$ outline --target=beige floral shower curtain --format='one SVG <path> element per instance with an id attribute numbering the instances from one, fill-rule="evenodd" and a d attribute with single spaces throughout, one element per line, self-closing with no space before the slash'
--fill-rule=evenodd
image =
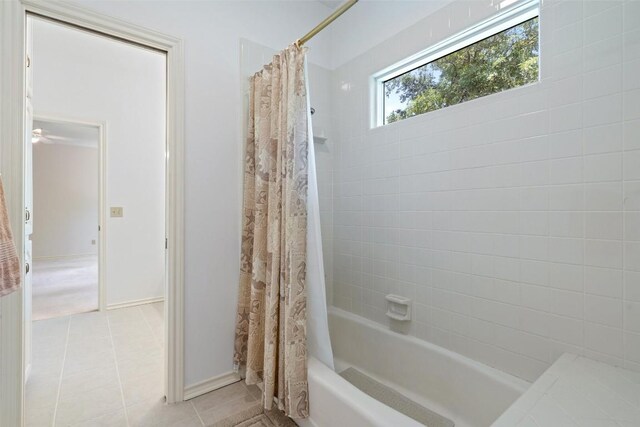
<path id="1" fill-rule="evenodd" d="M 243 225 L 239 298 L 237 313 L 234 361 L 235 366 L 245 368 L 247 384 L 263 383 L 263 401 L 265 409 L 271 409 L 274 397 L 278 397 L 278 406 L 289 416 L 296 418 L 308 418 L 307 349 L 306 324 L 306 249 L 308 162 L 308 119 L 303 48 L 293 45 L 274 57 L 272 62 L 251 78 L 248 132 L 245 157 Z"/>

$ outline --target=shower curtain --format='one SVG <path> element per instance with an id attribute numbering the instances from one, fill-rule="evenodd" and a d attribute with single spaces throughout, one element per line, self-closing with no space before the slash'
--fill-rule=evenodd
<path id="1" fill-rule="evenodd" d="M 313 126 L 309 126 L 308 149 L 309 156 L 308 189 L 307 205 L 308 209 L 307 244 L 307 259 L 308 335 L 308 345 L 309 353 L 329 367 L 334 371 L 334 364 L 332 348 L 329 334 L 324 265 L 320 221 L 320 212 L 313 132 Z M 312 124 L 310 102 L 307 96 L 307 103 L 308 123 Z M 305 57 L 305 80 L 308 94 L 308 68 Z"/>
<path id="2" fill-rule="evenodd" d="M 247 384 L 263 383 L 263 407 L 270 410 L 275 396 L 280 410 L 290 417 L 307 418 L 309 413 L 307 374 L 307 357 L 308 285 L 320 286 L 324 296 L 324 278 L 309 279 L 309 273 L 317 274 L 322 271 L 316 264 L 318 260 L 317 245 L 308 253 L 308 223 L 319 231 L 316 220 L 309 221 L 308 196 L 318 198 L 315 182 L 309 192 L 310 171 L 315 172 L 308 162 L 314 158 L 309 155 L 311 135 L 305 73 L 305 56 L 302 48 L 293 45 L 274 57 L 273 61 L 250 79 L 249 119 L 245 158 L 243 219 L 240 278 L 234 356 L 234 369 L 244 368 Z M 311 310 L 315 319 L 309 327 L 327 329 L 325 306 L 324 323 L 317 319 L 319 310 Z M 312 301 L 317 299 L 318 289 L 309 292 Z M 310 267 L 309 253 L 314 254 Z M 318 239 L 309 242 L 313 248 Z"/>

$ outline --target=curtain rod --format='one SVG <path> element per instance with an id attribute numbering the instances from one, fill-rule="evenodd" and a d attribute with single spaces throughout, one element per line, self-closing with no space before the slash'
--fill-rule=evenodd
<path id="1" fill-rule="evenodd" d="M 357 3 L 360 0 L 348 0 L 341 5 L 330 15 L 326 18 L 319 24 L 306 34 L 294 43 L 299 47 L 303 45 L 311 39 L 345 12 Z"/>

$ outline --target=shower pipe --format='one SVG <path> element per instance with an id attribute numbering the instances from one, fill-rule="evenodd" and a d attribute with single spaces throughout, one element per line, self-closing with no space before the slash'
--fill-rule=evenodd
<path id="1" fill-rule="evenodd" d="M 299 47 L 303 45 L 311 39 L 344 13 L 357 3 L 360 0 L 348 0 L 341 5 L 330 15 L 326 18 L 310 31 L 302 37 L 296 40 L 295 44 Z"/>

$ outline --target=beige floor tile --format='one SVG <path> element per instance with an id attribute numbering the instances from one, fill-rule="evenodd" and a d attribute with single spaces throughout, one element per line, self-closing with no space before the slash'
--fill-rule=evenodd
<path id="1" fill-rule="evenodd" d="M 34 340 L 33 346 L 32 359 L 32 363 L 47 363 L 50 361 L 58 361 L 62 362 L 64 358 L 66 350 L 66 340 L 62 339 L 60 345 L 53 346 L 44 348 L 40 346 L 38 341 Z"/>
<path id="2" fill-rule="evenodd" d="M 25 402 L 28 407 L 33 408 L 40 406 L 47 406 L 56 402 L 60 380 L 60 376 L 58 375 L 47 376 L 43 375 L 30 375 L 25 391 Z"/>
<path id="3" fill-rule="evenodd" d="M 164 356 L 164 349 L 159 345 L 154 343 L 146 346 L 142 345 L 138 346 L 117 347 L 115 351 L 117 363 L 122 363 L 126 361 L 147 360 L 145 361 L 154 360 L 162 360 Z"/>
<path id="4" fill-rule="evenodd" d="M 155 356 L 163 354 L 163 348 L 152 336 L 146 336 L 139 339 L 128 338 L 127 340 L 124 340 L 114 337 L 114 347 L 117 359 L 132 358 L 136 355 L 141 354 L 146 354 L 150 356 Z"/>
<path id="5" fill-rule="evenodd" d="M 34 361 L 31 377 L 26 390 L 27 401 L 26 406 L 28 426 L 51 427 L 55 413 L 56 426 L 106 426 L 110 427 L 165 426 L 203 426 L 192 403 L 167 406 L 163 404 L 164 386 L 163 382 L 164 352 L 161 339 L 163 331 L 162 316 L 162 304 L 149 306 L 128 308 L 101 313 L 97 312 L 80 314 L 58 319 L 34 322 Z M 127 414 L 125 407 L 131 407 L 132 415 L 127 424 Z"/>
<path id="6" fill-rule="evenodd" d="M 141 320 L 134 322 L 126 323 L 128 322 L 119 322 L 117 323 L 111 322 L 110 327 L 111 334 L 115 337 L 121 337 L 132 336 L 136 337 L 149 335 L 150 331 L 149 325 L 148 325 L 141 316 Z"/>
<path id="7" fill-rule="evenodd" d="M 141 307 L 145 313 L 153 313 L 158 319 L 162 320 L 164 316 L 164 302 L 158 302 L 154 303 L 143 305 Z"/>
<path id="8" fill-rule="evenodd" d="M 34 339 L 39 339 L 45 337 L 63 338 L 67 332 L 70 320 L 70 316 L 60 317 L 51 319 L 36 321 L 33 322 L 33 333 Z"/>
<path id="9" fill-rule="evenodd" d="M 89 391 L 98 388 L 107 387 L 120 384 L 115 363 L 112 367 L 103 369 L 89 370 L 73 374 L 69 374 L 65 373 L 62 378 L 60 392 L 62 398 L 66 396 Z"/>
<path id="10" fill-rule="evenodd" d="M 141 307 L 142 312 L 144 317 L 147 322 L 151 327 L 163 325 L 164 321 L 163 322 L 164 312 L 164 307 L 163 303 L 155 303 L 153 304 L 148 304 Z"/>
<path id="11" fill-rule="evenodd" d="M 91 322 L 97 320 L 108 319 L 108 311 L 92 311 L 90 312 L 81 313 L 75 314 L 70 316 L 71 319 L 79 320 L 83 322 Z"/>
<path id="12" fill-rule="evenodd" d="M 209 425 L 219 421 L 227 417 L 238 413 L 260 402 L 260 401 L 250 394 L 247 390 L 243 396 L 235 398 L 222 404 L 218 405 L 211 409 L 203 411 L 197 411 L 205 425 Z"/>
<path id="13" fill-rule="evenodd" d="M 114 310 L 109 311 L 108 314 L 109 321 L 111 325 L 122 323 L 133 325 L 144 321 L 140 308 L 136 306 L 137 307 L 130 307 Z"/>
<path id="14" fill-rule="evenodd" d="M 25 406 L 25 427 L 47 427 L 52 426 L 55 409 L 55 404 L 47 404 L 39 403 L 35 405 L 31 405 L 27 402 Z"/>
<path id="15" fill-rule="evenodd" d="M 110 355 L 113 359 L 115 356 L 113 347 L 105 346 L 92 346 L 90 341 L 83 347 L 78 343 L 72 346 L 70 343 L 67 349 L 65 357 L 65 364 L 68 360 L 79 361 L 100 358 L 106 355 Z"/>
<path id="16" fill-rule="evenodd" d="M 37 321 L 33 321 L 33 331 L 32 329 L 34 354 L 36 351 L 46 353 L 49 349 L 56 348 L 65 347 L 69 326 L 69 317 L 68 317 Z"/>
<path id="17" fill-rule="evenodd" d="M 65 361 L 72 360 L 73 362 L 87 360 L 91 360 L 101 358 L 106 355 L 111 355 L 111 358 L 115 358 L 113 346 L 97 344 L 93 345 L 91 340 L 84 347 L 79 343 L 69 345 L 66 352 Z"/>
<path id="18" fill-rule="evenodd" d="M 62 353 L 63 354 L 66 348 L 67 340 L 67 335 L 65 334 L 64 336 L 56 337 L 44 337 L 36 339 L 34 336 L 33 341 L 33 354 L 34 358 L 39 356 L 50 357 L 50 355 Z"/>
<path id="19" fill-rule="evenodd" d="M 163 376 L 164 362 L 161 357 L 146 357 L 148 358 L 140 357 L 142 358 L 124 359 L 118 360 L 118 367 L 121 380 L 125 381 L 135 377 L 154 373 L 162 377 Z"/>
<path id="20" fill-rule="evenodd" d="M 155 349 L 162 350 L 162 346 L 152 334 L 150 330 L 145 333 L 137 336 L 113 336 L 113 341 L 116 352 L 121 352 L 127 350 L 135 351 L 138 350 L 146 350 Z"/>
<path id="21" fill-rule="evenodd" d="M 153 335 L 161 345 L 164 343 L 164 335 L 165 331 L 163 325 L 159 325 L 161 326 L 152 326 L 152 333 Z"/>
<path id="22" fill-rule="evenodd" d="M 122 409 L 115 412 L 111 413 L 92 419 L 75 424 L 71 425 L 73 427 L 126 427 L 127 425 L 125 411 Z"/>
<path id="23" fill-rule="evenodd" d="M 93 334 L 89 333 L 83 334 L 79 333 L 69 334 L 68 342 L 72 345 L 77 344 L 85 344 L 85 347 L 92 346 L 92 347 L 99 346 L 112 345 L 112 341 L 107 329 L 107 334 L 103 335 Z"/>
<path id="24" fill-rule="evenodd" d="M 126 406 L 130 406 L 144 401 L 162 399 L 164 395 L 164 381 L 163 376 L 158 374 L 157 371 L 139 376 L 135 376 L 131 378 L 123 378 L 122 384 L 125 403 Z"/>
<path id="25" fill-rule="evenodd" d="M 169 405 L 165 404 L 163 399 L 152 399 L 127 407 L 129 422 L 132 427 L 170 427 L 168 426 L 182 427 L 203 426 L 193 406 L 190 402 L 186 402 Z"/>
<path id="26" fill-rule="evenodd" d="M 122 399 L 122 394 L 119 384 L 111 384 L 111 385 L 82 392 L 68 393 L 60 396 L 56 417 L 56 426 L 64 426 L 76 424 L 80 422 L 89 420 L 124 409 Z"/>
<path id="27" fill-rule="evenodd" d="M 256 399 L 249 391 L 242 381 L 240 381 L 206 394 L 198 397 L 192 400 L 196 410 L 200 413 L 210 410 L 219 408 L 227 403 L 236 399 L 242 398 L 253 401 Z"/>
<path id="28" fill-rule="evenodd" d="M 112 351 L 109 350 L 98 353 L 76 354 L 68 354 L 65 360 L 64 375 L 70 375 L 87 371 L 103 370 L 112 369 L 115 365 L 115 357 Z"/>
<path id="29" fill-rule="evenodd" d="M 87 313 L 84 315 L 75 315 L 71 317 L 69 332 L 70 336 L 81 335 L 86 337 L 109 336 L 109 325 L 107 315 L 99 312 L 92 313 Z"/>
<path id="30" fill-rule="evenodd" d="M 34 378 L 55 376 L 59 377 L 62 371 L 64 359 L 64 348 L 49 353 L 41 352 L 34 352 L 31 368 L 30 379 Z"/>
<path id="31" fill-rule="evenodd" d="M 113 347 L 113 344 L 110 336 L 79 336 L 81 335 L 73 336 L 70 335 L 67 350 L 67 354 L 72 356 L 93 353 L 93 354 L 108 351 L 112 351 Z"/>

